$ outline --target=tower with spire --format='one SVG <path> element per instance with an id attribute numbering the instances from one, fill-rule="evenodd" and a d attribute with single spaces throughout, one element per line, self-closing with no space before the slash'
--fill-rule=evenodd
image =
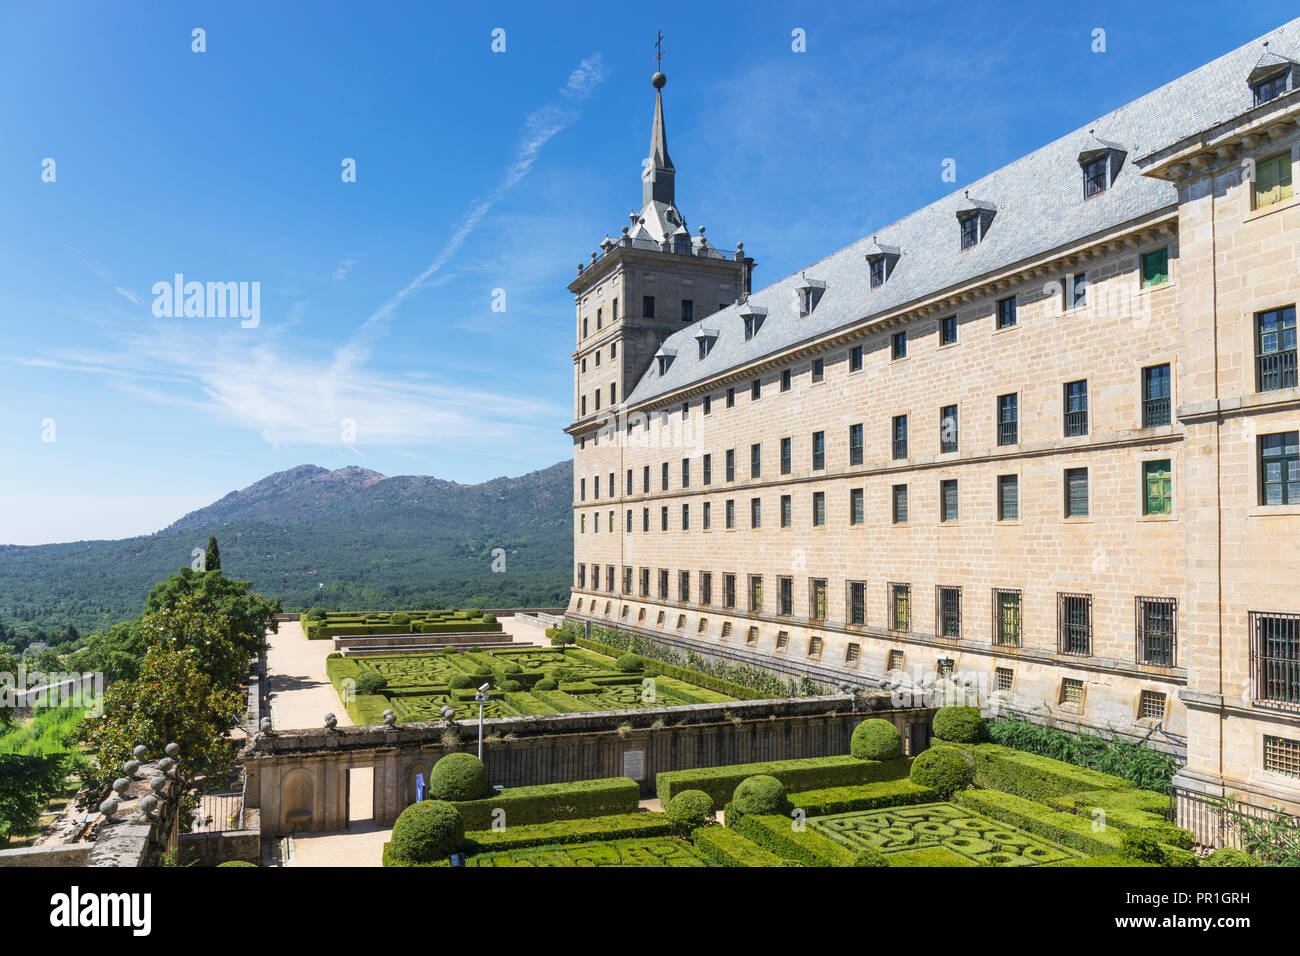
<path id="1" fill-rule="evenodd" d="M 721 252 L 706 237 L 703 225 L 693 235 L 675 200 L 675 168 L 669 155 L 663 101 L 666 75 L 656 70 L 651 80 L 656 93 L 648 158 L 643 160 L 641 208 L 632 210 L 615 237 L 607 234 L 585 262 L 579 262 L 576 277 L 567 288 L 575 295 L 577 348 L 574 352 L 574 421 L 568 430 L 576 439 L 614 417 L 668 335 L 748 296 L 754 260 L 746 256 L 740 242 L 732 253 Z"/>

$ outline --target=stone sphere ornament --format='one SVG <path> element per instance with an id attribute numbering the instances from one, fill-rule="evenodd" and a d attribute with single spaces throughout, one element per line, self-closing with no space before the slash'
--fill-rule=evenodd
<path id="1" fill-rule="evenodd" d="M 124 793 L 128 787 L 130 782 L 127 778 L 117 778 L 112 785 L 112 790 L 120 795 Z"/>
<path id="2" fill-rule="evenodd" d="M 272 720 L 268 717 L 263 717 L 259 722 L 259 730 L 262 732 L 269 732 L 272 728 Z"/>
<path id="3" fill-rule="evenodd" d="M 159 793 L 167 787 L 169 781 L 166 776 L 158 775 L 151 778 L 149 782 L 149 786 L 155 793 Z"/>
<path id="4" fill-rule="evenodd" d="M 166 755 L 172 758 L 176 758 L 179 753 L 180 749 L 179 745 L 174 742 L 170 742 L 164 748 Z"/>
<path id="5" fill-rule="evenodd" d="M 133 749 L 133 753 L 136 759 L 143 761 L 147 755 L 147 748 L 143 745 L 138 745 Z"/>
<path id="6" fill-rule="evenodd" d="M 169 770 L 176 765 L 176 761 L 169 757 L 162 757 L 157 763 L 157 767 L 161 770 L 165 772 Z"/>
<path id="7" fill-rule="evenodd" d="M 335 729 L 337 725 L 337 717 L 332 713 L 326 713 L 324 720 L 324 724 L 327 729 Z"/>
<path id="8" fill-rule="evenodd" d="M 116 813 L 119 808 L 119 802 L 116 796 L 111 796 L 99 804 L 99 811 L 107 818 Z"/>
<path id="9" fill-rule="evenodd" d="M 141 800 L 139 805 L 141 810 L 148 816 L 152 816 L 157 811 L 159 804 L 159 800 L 157 796 L 153 794 L 147 794 Z"/>
<path id="10" fill-rule="evenodd" d="M 129 776 L 133 776 L 139 769 L 141 765 L 139 760 L 132 759 L 127 761 L 123 764 L 123 771 Z"/>

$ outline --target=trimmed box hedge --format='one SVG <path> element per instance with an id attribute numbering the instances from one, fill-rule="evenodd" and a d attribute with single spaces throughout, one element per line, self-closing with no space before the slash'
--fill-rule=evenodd
<path id="1" fill-rule="evenodd" d="M 865 761 L 846 755 L 820 758 L 808 758 L 662 772 L 656 775 L 656 794 L 665 806 L 677 792 L 688 789 L 702 790 L 714 799 L 716 809 L 721 809 L 730 799 L 736 787 L 747 777 L 761 774 L 777 777 L 791 793 L 819 789 L 848 786 L 906 778 L 910 770 L 911 758 L 900 758 L 889 761 Z"/>
<path id="2" fill-rule="evenodd" d="M 535 846 L 588 842 L 600 840 L 672 835 L 677 831 L 674 825 L 663 813 L 643 813 L 638 812 L 506 827 L 502 831 L 488 830 L 467 832 L 465 852 L 469 854 Z"/>
<path id="3" fill-rule="evenodd" d="M 767 699 L 765 695 L 753 689 L 677 665 L 633 654 L 639 658 L 644 666 L 652 663 L 662 675 L 679 679 L 738 700 Z M 578 646 L 602 655 L 617 659 L 627 653 L 614 647 L 584 638 L 577 638 L 575 642 Z"/>
<path id="4" fill-rule="evenodd" d="M 994 744 L 955 744 L 935 739 L 931 743 L 936 747 L 955 748 L 974 761 L 976 786 L 1009 793 L 1042 803 L 1072 793 L 1103 790 L 1121 791 L 1133 789 L 1135 784 L 1122 778 Z"/>
<path id="5" fill-rule="evenodd" d="M 965 806 L 993 819 L 1010 824 L 1040 837 L 1087 854 L 1100 855 L 1114 854 L 1120 851 L 1121 842 L 1120 829 L 1094 831 L 1090 819 L 1071 813 L 1053 810 L 1043 804 L 1008 793 L 982 789 L 964 791 L 953 796 L 952 802 Z"/>
<path id="6" fill-rule="evenodd" d="M 856 852 L 810 829 L 795 830 L 793 819 L 784 816 L 747 814 L 734 821 L 728 820 L 728 829 L 733 829 L 759 847 L 784 859 L 810 866 L 850 867 L 854 865 Z"/>
<path id="7" fill-rule="evenodd" d="M 727 867 L 784 867 L 792 865 L 780 856 L 758 846 L 734 829 L 714 826 L 699 828 L 693 831 L 691 838 L 696 848 L 713 863 Z"/>
<path id="8" fill-rule="evenodd" d="M 794 808 L 804 810 L 809 817 L 935 802 L 942 800 L 939 794 L 931 788 L 915 784 L 908 779 L 898 779 L 857 786 L 826 788 L 789 794 L 789 799 Z"/>
<path id="9" fill-rule="evenodd" d="M 467 831 L 491 829 L 494 811 L 499 808 L 504 810 L 506 827 L 510 827 L 572 819 L 634 813 L 639 809 L 640 793 L 638 783 L 625 776 L 582 781 L 512 788 L 479 800 L 453 802 L 454 806 L 461 812 Z"/>

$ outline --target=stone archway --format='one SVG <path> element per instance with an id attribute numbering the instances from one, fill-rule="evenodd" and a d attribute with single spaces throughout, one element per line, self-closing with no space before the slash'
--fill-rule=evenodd
<path id="1" fill-rule="evenodd" d="M 292 833 L 297 831 L 314 829 L 315 813 L 315 794 L 316 786 L 313 774 L 306 769 L 296 768 L 285 775 L 281 785 L 281 803 L 283 819 L 283 833 Z"/>

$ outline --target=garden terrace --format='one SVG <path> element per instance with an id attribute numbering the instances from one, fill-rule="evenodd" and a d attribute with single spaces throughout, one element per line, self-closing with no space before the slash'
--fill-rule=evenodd
<path id="1" fill-rule="evenodd" d="M 380 613 L 307 611 L 300 614 L 300 621 L 307 639 L 328 639 L 343 636 L 401 635 L 408 634 L 449 635 L 501 633 L 502 629 L 494 614 L 473 609 L 468 610 L 406 611 Z"/>

